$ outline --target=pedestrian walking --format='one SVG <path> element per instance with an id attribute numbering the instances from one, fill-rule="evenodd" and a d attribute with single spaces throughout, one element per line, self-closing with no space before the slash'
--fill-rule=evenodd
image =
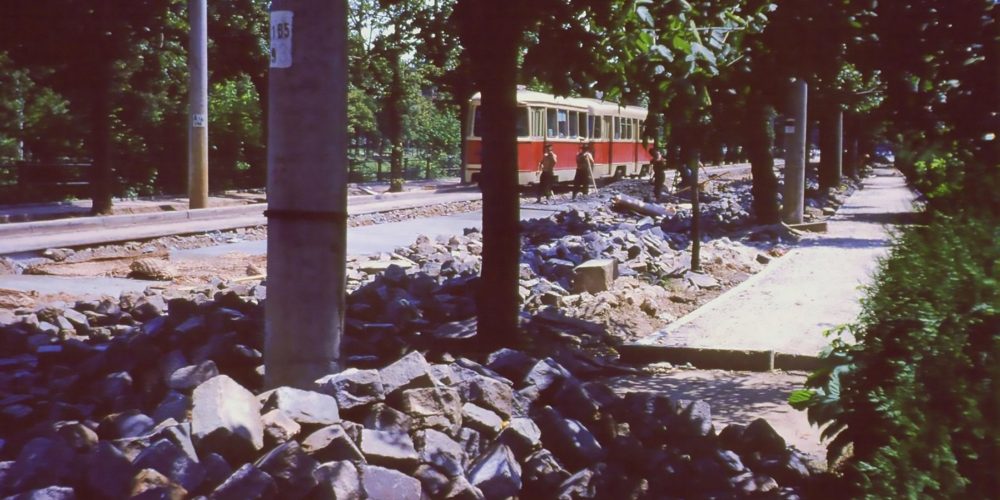
<path id="1" fill-rule="evenodd" d="M 542 196 L 545 196 L 547 201 L 550 201 L 552 196 L 552 186 L 555 178 L 554 169 L 557 159 L 556 155 L 552 150 L 552 144 L 545 144 L 543 147 L 543 155 L 538 167 L 540 174 L 538 190 L 537 202 L 541 203 Z"/>
<path id="2" fill-rule="evenodd" d="M 581 149 L 576 158 L 577 166 L 573 183 L 573 197 L 574 201 L 578 193 L 581 192 L 585 195 L 589 194 L 590 186 L 592 182 L 592 173 L 594 162 L 594 158 L 590 151 L 590 144 L 585 142 L 581 145 Z"/>
<path id="3" fill-rule="evenodd" d="M 659 202 L 661 194 L 663 190 L 665 182 L 665 176 L 667 168 L 667 162 L 660 150 L 654 149 L 652 153 L 651 165 L 653 172 L 653 187 L 654 201 Z"/>

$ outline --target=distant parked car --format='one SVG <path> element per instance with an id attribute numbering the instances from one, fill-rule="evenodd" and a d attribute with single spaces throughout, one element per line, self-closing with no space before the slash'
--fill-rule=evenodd
<path id="1" fill-rule="evenodd" d="M 812 161 L 819 161 L 820 157 L 820 150 L 817 148 L 813 147 L 809 149 L 809 160 Z"/>

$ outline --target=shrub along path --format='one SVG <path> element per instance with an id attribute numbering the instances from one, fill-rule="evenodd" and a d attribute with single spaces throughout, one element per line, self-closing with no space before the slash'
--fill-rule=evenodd
<path id="1" fill-rule="evenodd" d="M 817 356 L 830 342 L 823 332 L 854 320 L 859 312 L 863 286 L 870 284 L 879 260 L 889 252 L 892 225 L 906 222 L 913 209 L 914 195 L 899 172 L 889 168 L 876 168 L 873 173 L 828 222 L 827 232 L 814 235 L 760 273 L 663 330 L 640 341 L 645 356 L 655 357 L 657 349 L 681 347 L 733 350 L 773 350 L 777 353 Z M 698 396 L 711 404 L 718 423 L 744 421 L 748 407 L 757 409 L 781 435 L 821 462 L 826 451 L 819 442 L 819 431 L 809 426 L 805 413 L 793 410 L 785 403 L 789 392 L 802 387 L 806 373 L 749 373 L 720 370 L 672 370 L 649 377 L 624 377 L 613 382 L 620 391 L 698 392 Z"/>

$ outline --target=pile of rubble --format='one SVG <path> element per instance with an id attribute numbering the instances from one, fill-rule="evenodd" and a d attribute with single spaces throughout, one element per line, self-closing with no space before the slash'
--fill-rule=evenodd
<path id="1" fill-rule="evenodd" d="M 601 382 L 589 381 L 579 364 L 504 348 L 476 361 L 440 353 L 412 351 L 391 357 L 378 349 L 360 352 L 380 328 L 356 318 L 343 344 L 349 369 L 323 377 L 307 390 L 284 387 L 264 392 L 262 357 L 263 284 L 240 285 L 184 295 L 139 294 L 20 312 L 20 321 L 0 327 L 0 482 L 0 495 L 21 498 L 178 498 L 201 495 L 211 498 L 611 498 L 692 497 L 766 495 L 794 499 L 811 479 L 803 460 L 763 419 L 714 432 L 709 405 L 701 401 L 677 401 L 650 394 L 617 395 Z M 429 285 L 428 277 L 412 277 L 390 269 L 410 290 Z M 461 316 L 462 303 L 453 303 L 434 314 Z M 468 286 L 468 280 L 459 276 L 441 286 Z M 364 301 L 352 295 L 351 314 L 356 315 Z"/>

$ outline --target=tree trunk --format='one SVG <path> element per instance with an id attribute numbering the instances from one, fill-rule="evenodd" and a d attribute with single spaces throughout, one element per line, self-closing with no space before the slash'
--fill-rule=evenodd
<path id="1" fill-rule="evenodd" d="M 745 147 L 751 164 L 753 205 L 752 206 L 757 223 L 762 224 L 775 224 L 780 222 L 780 212 L 777 200 L 778 186 L 777 178 L 774 171 L 774 159 L 773 155 L 774 137 L 773 121 L 775 116 L 774 109 L 763 102 L 763 96 L 752 94 L 747 111 L 747 122 L 745 128 L 747 134 Z"/>
<path id="2" fill-rule="evenodd" d="M 692 212 L 691 241 L 692 239 L 691 263 L 690 267 L 692 271 L 700 271 L 700 243 L 701 237 L 699 183 L 699 166 L 700 152 L 696 134 L 692 133 L 692 127 L 683 131 L 680 151 L 681 163 L 691 171 L 691 190 Z"/>
<path id="3" fill-rule="evenodd" d="M 376 174 L 376 182 L 381 182 L 383 177 L 382 173 L 382 169 L 384 154 L 384 139 L 380 138 L 377 143 Z"/>
<path id="4" fill-rule="evenodd" d="M 858 179 L 858 150 L 859 146 L 858 129 L 858 119 L 854 114 L 850 114 L 845 117 L 845 133 L 844 135 L 847 146 L 847 152 L 844 164 L 844 175 L 853 179 Z"/>
<path id="5" fill-rule="evenodd" d="M 518 272 L 520 252 L 519 201 L 516 169 L 517 159 L 516 136 L 516 84 L 519 29 L 505 24 L 493 26 L 490 42 L 482 47 L 481 53 L 489 63 L 480 65 L 482 119 L 490 126 L 484 127 L 482 163 L 483 217 L 483 254 L 481 280 L 478 291 L 478 333 L 484 348 L 493 349 L 520 338 L 518 321 L 519 313 Z M 503 10 L 497 6 L 490 6 L 486 10 Z"/>
<path id="6" fill-rule="evenodd" d="M 387 105 L 389 116 L 388 133 L 391 146 L 390 161 L 390 192 L 401 192 L 403 188 L 404 177 L 402 131 L 402 108 L 403 86 L 401 74 L 401 64 L 400 55 L 397 51 L 392 57 L 392 76 Z"/>
<path id="7" fill-rule="evenodd" d="M 460 162 L 459 169 L 460 183 L 465 184 L 466 180 L 467 150 L 466 137 L 468 136 L 469 128 L 468 118 L 469 110 L 469 100 L 468 96 L 463 96 L 459 103 L 460 139 Z"/>
<path id="8" fill-rule="evenodd" d="M 427 154 L 425 165 L 425 180 L 429 180 L 432 179 L 431 164 L 432 164 L 431 159 L 431 155 L 429 151 Z"/>
<path id="9" fill-rule="evenodd" d="M 820 163 L 819 168 L 819 186 L 821 190 L 837 187 L 840 183 L 840 172 L 837 163 L 838 155 L 836 141 L 839 127 L 838 116 L 839 109 L 835 102 L 825 102 L 820 105 L 821 120 L 819 134 Z"/>
<path id="10" fill-rule="evenodd" d="M 92 84 L 92 108 L 91 113 L 92 125 L 90 149 L 93 157 L 91 171 L 92 207 L 91 212 L 95 215 L 112 213 L 112 185 L 113 179 L 111 119 L 112 107 L 111 101 L 114 70 L 113 45 L 111 25 L 111 6 L 109 0 L 99 0 L 95 6 L 97 44 L 94 48 L 96 61 Z"/>

